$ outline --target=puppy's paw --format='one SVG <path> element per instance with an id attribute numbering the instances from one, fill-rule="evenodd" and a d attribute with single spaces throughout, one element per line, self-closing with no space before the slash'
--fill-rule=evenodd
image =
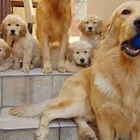
<path id="1" fill-rule="evenodd" d="M 22 68 L 22 72 L 27 73 L 31 70 L 30 69 L 29 66 L 23 66 Z"/>
<path id="2" fill-rule="evenodd" d="M 59 64 L 58 62 L 58 71 L 63 73 L 67 71 L 66 70 L 65 64 L 60 62 Z"/>
<path id="3" fill-rule="evenodd" d="M 47 63 L 45 64 L 44 64 L 43 68 L 43 72 L 46 73 L 51 73 L 52 72 L 52 68 L 51 63 Z"/>
<path id="4" fill-rule="evenodd" d="M 86 128 L 88 129 L 84 129 L 80 131 L 80 136 L 81 136 L 83 140 L 98 140 L 94 132 L 91 128 Z"/>
<path id="5" fill-rule="evenodd" d="M 15 63 L 12 68 L 16 70 L 16 69 L 20 69 L 20 64 Z"/>
<path id="6" fill-rule="evenodd" d="M 46 130 L 42 128 L 43 129 L 39 129 L 35 132 L 36 134 L 36 139 L 39 140 L 47 140 L 47 137 L 48 135 Z"/>

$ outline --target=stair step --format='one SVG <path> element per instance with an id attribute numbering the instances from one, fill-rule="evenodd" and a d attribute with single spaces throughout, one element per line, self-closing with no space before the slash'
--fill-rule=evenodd
<path id="1" fill-rule="evenodd" d="M 35 140 L 35 131 L 38 126 L 39 122 L 39 119 L 35 118 L 21 118 L 9 115 L 8 111 L 9 111 L 10 108 L 3 108 L 0 115 L 0 140 Z M 51 122 L 49 128 L 49 140 L 78 140 L 77 132 L 77 128 L 75 124 L 71 121 L 73 120 L 63 120 L 59 119 Z"/>
<path id="2" fill-rule="evenodd" d="M 53 73 L 47 74 L 45 74 L 43 73 L 41 68 L 37 68 L 30 71 L 28 74 L 21 72 L 21 70 L 13 70 L 11 69 L 7 71 L 3 72 L 0 73 L 0 103 L 1 107 L 5 107 L 14 106 L 22 104 L 39 103 L 47 99 L 54 97 L 55 94 L 57 94 L 63 83 L 70 75 L 73 75 L 70 73 L 60 73 L 56 71 L 53 71 Z"/>

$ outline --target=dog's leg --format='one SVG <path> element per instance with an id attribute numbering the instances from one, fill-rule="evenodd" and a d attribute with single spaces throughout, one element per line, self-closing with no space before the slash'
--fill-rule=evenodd
<path id="1" fill-rule="evenodd" d="M 68 44 L 68 37 L 67 33 L 65 34 L 63 34 L 62 39 L 60 43 L 60 51 L 58 65 L 58 71 L 62 72 L 66 72 L 65 63 L 65 58 L 66 48 Z"/>
<path id="2" fill-rule="evenodd" d="M 59 104 L 52 106 L 48 108 L 47 109 L 42 115 L 41 118 L 38 130 L 36 132 L 36 136 L 38 140 L 46 140 L 47 137 L 48 139 L 49 127 L 49 122 L 52 120 L 59 118 L 72 118 L 80 115 L 83 114 L 83 108 L 82 110 L 80 109 L 85 107 L 80 103 L 76 103 L 74 102 L 68 103 L 68 101 L 66 100 L 64 101 L 59 102 Z"/>
<path id="3" fill-rule="evenodd" d="M 111 126 L 105 121 L 107 120 L 105 120 L 101 118 L 102 119 L 96 118 L 97 120 L 97 125 L 98 127 L 101 140 L 114 140 L 115 135 L 115 131 L 114 131 L 112 127 L 111 129 Z"/>
<path id="4" fill-rule="evenodd" d="M 74 118 L 74 120 L 78 127 L 79 136 L 83 139 L 81 140 L 97 140 L 97 138 L 94 132 L 84 119 L 77 117 L 78 118 Z"/>
<path id="5" fill-rule="evenodd" d="M 131 134 L 131 140 L 140 140 L 140 129 L 139 131 L 137 130 L 138 131 L 133 131 Z"/>
<path id="6" fill-rule="evenodd" d="M 47 37 L 42 36 L 41 40 L 40 38 L 41 42 L 40 41 L 42 49 L 43 64 L 43 72 L 46 73 L 51 73 L 52 71 L 52 67 L 50 59 L 51 59 L 50 56 L 50 49 L 49 38 Z"/>

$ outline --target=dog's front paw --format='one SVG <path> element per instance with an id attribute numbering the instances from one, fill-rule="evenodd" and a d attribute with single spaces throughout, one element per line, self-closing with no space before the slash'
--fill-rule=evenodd
<path id="1" fill-rule="evenodd" d="M 35 132 L 36 134 L 36 139 L 39 140 L 47 140 L 47 135 L 48 137 L 47 131 L 44 129 L 39 129 Z"/>
<path id="2" fill-rule="evenodd" d="M 63 73 L 67 71 L 66 70 L 65 64 L 60 62 L 59 64 L 58 62 L 58 71 Z"/>
<path id="3" fill-rule="evenodd" d="M 94 132 L 91 128 L 86 128 L 88 129 L 85 129 L 80 132 L 80 137 L 81 135 L 82 139 L 87 140 L 98 140 Z"/>
<path id="4" fill-rule="evenodd" d="M 51 73 L 52 71 L 52 67 L 50 63 L 48 63 L 44 65 L 43 68 L 43 72 L 46 73 Z"/>
<path id="5" fill-rule="evenodd" d="M 22 68 L 22 72 L 27 73 L 31 70 L 30 69 L 29 66 L 23 66 Z"/>
<path id="6" fill-rule="evenodd" d="M 16 70 L 16 69 L 20 69 L 20 64 L 15 63 L 12 68 Z"/>

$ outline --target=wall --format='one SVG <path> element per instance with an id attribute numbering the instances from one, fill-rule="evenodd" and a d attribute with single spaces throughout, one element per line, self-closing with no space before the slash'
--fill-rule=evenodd
<path id="1" fill-rule="evenodd" d="M 96 14 L 104 20 L 107 20 L 110 16 L 111 14 L 117 6 L 118 6 L 122 3 L 126 1 L 129 1 L 127 0 L 87 0 L 88 4 L 87 10 L 89 10 L 86 12 L 91 13 L 92 13 Z"/>

